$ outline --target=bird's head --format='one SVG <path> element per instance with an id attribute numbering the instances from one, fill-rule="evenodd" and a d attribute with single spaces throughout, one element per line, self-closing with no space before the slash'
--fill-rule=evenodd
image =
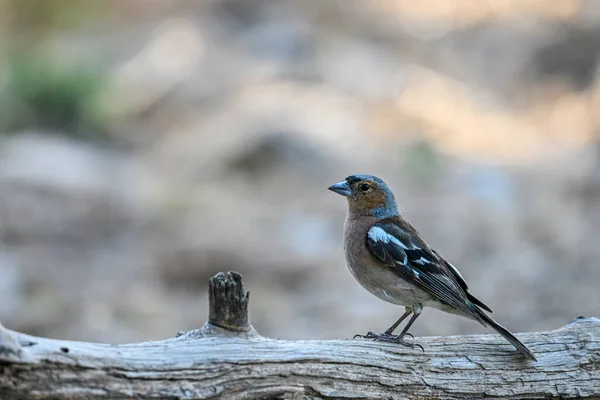
<path id="1" fill-rule="evenodd" d="M 361 174 L 357 175 L 351 175 L 344 180 L 329 187 L 328 189 L 334 192 L 344 196 L 348 199 L 350 212 L 361 215 L 370 215 L 375 217 L 379 220 L 397 215 L 398 213 L 396 202 L 392 192 L 383 180 L 377 177 L 370 175 Z"/>

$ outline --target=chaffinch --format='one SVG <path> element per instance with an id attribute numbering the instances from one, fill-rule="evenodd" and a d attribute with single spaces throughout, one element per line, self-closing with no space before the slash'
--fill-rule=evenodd
<path id="1" fill-rule="evenodd" d="M 457 269 L 443 258 L 424 241 L 414 227 L 399 214 L 393 193 L 381 179 L 370 175 L 352 175 L 328 189 L 348 198 L 349 209 L 344 226 L 344 248 L 347 265 L 355 279 L 367 290 L 382 300 L 405 307 L 405 313 L 382 334 L 370 333 L 356 336 L 415 347 L 414 343 L 406 341 L 409 329 L 426 306 L 470 318 L 494 329 L 514 346 L 527 359 L 536 360 L 532 352 L 505 328 L 492 319 L 486 312 L 493 312 L 490 308 L 471 294 L 465 280 Z M 393 335 L 394 329 L 412 313 L 410 320 L 399 335 Z"/>

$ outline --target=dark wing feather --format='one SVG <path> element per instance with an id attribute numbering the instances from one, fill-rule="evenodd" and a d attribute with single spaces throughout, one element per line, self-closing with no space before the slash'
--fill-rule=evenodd
<path id="1" fill-rule="evenodd" d="M 413 283 L 418 287 L 431 294 L 443 302 L 470 315 L 479 316 L 468 297 L 466 284 L 460 275 L 447 266 L 444 260 L 413 233 L 407 232 L 415 229 L 408 225 L 406 229 L 402 229 L 398 223 L 393 222 L 387 223 L 381 222 L 372 227 L 367 236 L 367 248 L 384 263 L 394 270 L 399 276 L 405 280 Z"/>
<path id="2" fill-rule="evenodd" d="M 468 287 L 466 282 L 458 270 L 450 263 L 441 257 L 435 250 L 431 250 L 433 254 L 437 255 L 437 258 L 441 260 L 447 268 L 454 276 L 457 281 L 461 286 L 465 292 L 468 299 L 478 306 L 487 311 L 493 313 L 492 309 L 491 309 L 485 304 L 480 300 L 474 296 L 468 291 Z"/>

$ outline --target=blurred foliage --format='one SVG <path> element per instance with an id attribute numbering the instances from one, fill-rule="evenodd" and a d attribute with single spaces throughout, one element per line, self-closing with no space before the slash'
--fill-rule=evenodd
<path id="1" fill-rule="evenodd" d="M 101 73 L 89 68 L 60 67 L 50 62 L 42 56 L 33 54 L 12 54 L 7 62 L 8 76 L 5 89 L 0 93 L 0 132 L 9 132 L 35 128 L 55 129 L 80 138 L 94 139 L 105 138 L 107 133 L 105 119 L 98 104 L 98 97 L 103 85 L 103 77 Z"/>
<path id="2" fill-rule="evenodd" d="M 30 35 L 40 35 L 45 31 L 59 29 L 77 27 L 90 22 L 90 20 L 99 18 L 106 14 L 110 8 L 105 6 L 102 2 L 94 1 L 66 0 L 50 0 L 46 1 L 34 0 L 9 0 L 7 6 L 11 16 L 12 23 L 24 32 Z"/>
<path id="3" fill-rule="evenodd" d="M 52 129 L 78 138 L 95 139 L 107 139 L 107 118 L 102 114 L 98 99 L 104 83 L 104 76 L 97 68 L 80 65 L 72 60 L 66 63 L 55 62 L 48 48 L 54 34 L 65 29 L 84 26 L 107 15 L 100 8 L 100 2 L 83 2 L 76 0 L 56 0 L 48 1 L 26 0 L 8 1 L 0 6 L 0 11 L 8 15 L 7 26 L 0 26 L 5 37 L 6 48 L 2 51 L 0 65 L 2 72 L 0 83 L 0 133 L 4 133 L 30 129 Z"/>
<path id="4" fill-rule="evenodd" d="M 416 140 L 404 149 L 403 154 L 404 165 L 403 169 L 406 173 L 411 183 L 414 187 L 427 187 L 434 182 L 441 172 L 439 162 L 439 157 L 436 151 L 434 144 L 425 138 Z"/>

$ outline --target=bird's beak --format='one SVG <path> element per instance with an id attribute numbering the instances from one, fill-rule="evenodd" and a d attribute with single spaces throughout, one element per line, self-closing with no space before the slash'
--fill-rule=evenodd
<path id="1" fill-rule="evenodd" d="M 352 195 L 352 192 L 350 186 L 347 181 L 343 181 L 330 186 L 328 189 L 343 196 L 348 197 Z"/>

